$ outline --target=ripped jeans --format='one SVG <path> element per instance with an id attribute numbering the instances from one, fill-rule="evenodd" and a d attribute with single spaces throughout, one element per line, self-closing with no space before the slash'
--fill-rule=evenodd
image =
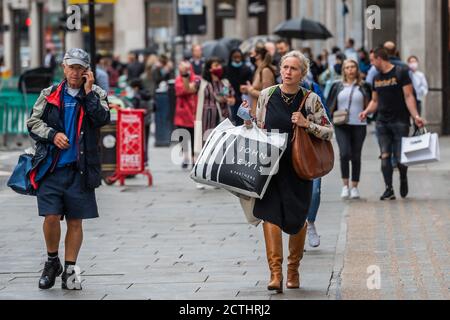
<path id="1" fill-rule="evenodd" d="M 381 168 L 386 186 L 385 187 L 392 188 L 393 166 L 391 160 L 391 156 L 393 156 L 399 160 L 401 156 L 401 145 L 402 137 L 408 137 L 410 127 L 408 123 L 400 122 L 385 123 L 381 122 L 377 122 L 376 127 L 376 132 L 380 149 Z M 398 162 L 397 166 L 399 170 L 401 179 L 406 179 L 407 175 L 407 167 Z"/>

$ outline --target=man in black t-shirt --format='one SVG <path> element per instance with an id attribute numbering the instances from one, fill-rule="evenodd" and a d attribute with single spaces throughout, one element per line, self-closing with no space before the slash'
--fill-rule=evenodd
<path id="1" fill-rule="evenodd" d="M 414 96 L 413 87 L 410 77 L 406 68 L 392 64 L 389 60 L 389 55 L 385 48 L 380 47 L 374 50 L 370 56 L 371 64 L 375 66 L 379 73 L 373 80 L 373 89 L 372 100 L 367 107 L 360 115 L 361 120 L 365 119 L 367 115 L 376 111 L 378 112 L 377 119 L 376 128 L 378 140 L 380 146 L 382 165 L 382 171 L 386 186 L 386 190 L 379 200 L 395 199 L 395 196 L 392 185 L 393 168 L 391 160 L 391 153 L 400 160 L 401 144 L 402 137 L 406 137 L 409 135 L 410 121 L 410 117 L 414 118 L 415 123 L 419 128 L 423 127 L 425 122 L 420 116 L 417 110 L 416 100 Z M 400 193 L 403 199 L 408 194 L 407 167 L 399 163 L 397 164 L 400 174 Z"/>

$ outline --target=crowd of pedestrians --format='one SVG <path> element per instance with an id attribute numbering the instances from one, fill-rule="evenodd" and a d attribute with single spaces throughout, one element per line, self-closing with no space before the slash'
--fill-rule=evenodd
<path id="1" fill-rule="evenodd" d="M 317 94 L 329 119 L 333 122 L 339 153 L 339 163 L 343 185 L 341 195 L 342 199 L 359 199 L 361 195 L 358 187 L 361 177 L 363 147 L 367 132 L 368 122 L 376 120 L 376 130 L 381 152 L 382 171 L 387 190 L 379 199 L 394 199 L 395 195 L 392 186 L 392 168 L 398 168 L 401 176 L 400 196 L 405 197 L 408 192 L 406 168 L 399 163 L 401 137 L 409 134 L 410 117 L 414 117 L 413 126 L 423 125 L 422 113 L 422 102 L 428 91 L 428 87 L 425 75 L 419 71 L 419 58 L 411 55 L 406 62 L 400 60 L 396 44 L 389 40 L 380 48 L 368 51 L 364 48 L 355 49 L 355 40 L 348 39 L 343 50 L 334 46 L 329 53 L 325 48 L 316 57 L 308 46 L 299 50 L 309 62 L 309 70 L 301 82 L 301 86 Z M 250 114 L 255 118 L 257 102 L 263 90 L 283 82 L 280 61 L 291 49 L 290 42 L 284 38 L 274 42 L 259 42 L 248 52 L 243 52 L 238 48 L 230 49 L 228 62 L 215 57 L 203 57 L 202 45 L 194 44 L 189 54 L 177 66 L 165 55 L 149 55 L 143 60 L 133 53 L 129 53 L 127 65 L 120 63 L 117 58 L 97 57 L 98 84 L 106 90 L 119 86 L 132 88 L 130 95 L 133 106 L 148 109 L 145 134 L 147 144 L 152 120 L 150 114 L 161 104 L 168 104 L 168 83 L 174 78 L 175 107 L 171 129 L 179 128 L 188 131 L 187 150 L 183 150 L 182 169 L 188 169 L 192 167 L 210 131 L 227 117 L 236 125 L 243 125 L 243 120 L 237 116 L 237 111 L 244 100 L 251 106 Z M 312 198 L 307 221 L 309 244 L 314 247 L 320 246 L 320 238 L 316 229 L 315 222 L 320 205 L 321 179 L 315 179 L 312 185 Z M 388 59 L 389 64 L 379 62 L 380 56 Z M 106 85 L 102 79 L 105 75 L 110 78 Z M 199 190 L 206 187 L 198 184 Z"/>
<path id="2" fill-rule="evenodd" d="M 130 52 L 127 63 L 121 63 L 117 57 L 96 55 L 95 80 L 98 86 L 92 86 L 92 73 L 87 87 L 78 76 L 75 88 L 88 91 L 93 90 L 98 94 L 91 97 L 100 111 L 103 92 L 125 95 L 134 108 L 146 109 L 145 126 L 146 163 L 150 127 L 153 121 L 169 133 L 175 128 L 186 130 L 189 142 L 184 144 L 182 169 L 191 169 L 209 134 L 221 121 L 228 119 L 235 125 L 250 125 L 236 115 L 241 104 L 250 106 L 249 114 L 262 129 L 283 131 L 292 137 L 293 125 L 301 127 L 319 139 L 331 140 L 335 133 L 339 152 L 339 159 L 342 182 L 341 198 L 358 200 L 361 196 L 358 186 L 361 179 L 363 146 L 367 133 L 368 117 L 376 123 L 376 133 L 380 149 L 381 170 L 386 188 L 379 200 L 396 199 L 393 184 L 393 168 L 398 168 L 400 179 L 400 195 L 405 198 L 408 193 L 407 167 L 400 163 L 401 138 L 409 135 L 411 123 L 419 129 L 426 123 L 421 116 L 423 99 L 427 95 L 428 87 L 425 75 L 419 71 L 419 59 L 412 55 L 405 62 L 400 59 L 395 43 L 389 41 L 368 53 L 363 47 L 356 51 L 354 40 L 348 39 L 343 50 L 335 46 L 330 53 L 326 50 L 315 56 L 309 47 L 292 51 L 289 41 L 282 39 L 275 42 L 258 42 L 248 53 L 236 48 L 230 49 L 228 62 L 216 57 L 203 57 L 201 45 L 193 45 L 190 53 L 177 64 L 166 55 L 149 55 L 142 59 L 142 55 Z M 281 160 L 278 173 L 273 176 L 264 198 L 256 201 L 253 214 L 264 221 L 263 226 L 267 257 L 271 274 L 268 289 L 281 292 L 283 287 L 282 263 L 283 259 L 282 230 L 290 235 L 289 244 L 287 288 L 298 288 L 300 284 L 298 269 L 307 235 L 310 247 L 320 246 L 320 240 L 315 223 L 320 205 L 322 182 L 320 178 L 312 181 L 299 179 L 293 169 L 289 147 Z M 49 262 L 39 284 L 41 288 L 50 288 L 54 283 L 54 277 L 62 272 L 62 265 L 56 260 L 58 248 L 48 239 Z M 47 209 L 43 199 L 38 209 L 46 218 L 45 226 L 50 230 L 58 218 L 58 208 Z M 39 137 L 39 126 L 41 119 L 36 116 L 27 123 L 32 133 Z M 156 146 L 169 146 L 171 142 L 155 133 Z M 73 170 L 73 154 L 67 164 L 60 161 L 60 167 L 67 171 Z M 77 253 L 66 259 L 66 268 L 74 263 Z M 174 98 L 174 113 L 169 112 L 171 94 Z M 69 143 L 65 140 L 60 142 L 62 149 L 70 149 Z M 167 122 L 151 115 L 156 109 Z M 78 224 L 81 219 L 96 217 L 96 211 L 88 217 L 76 217 Z M 45 61 L 51 68 L 53 61 L 49 54 Z M 67 76 L 71 60 L 67 60 L 64 67 Z M 300 112 L 298 108 L 303 100 L 305 106 Z M 70 104 L 72 99 L 68 96 L 64 103 Z M 197 189 L 205 189 L 203 185 L 197 183 Z"/>

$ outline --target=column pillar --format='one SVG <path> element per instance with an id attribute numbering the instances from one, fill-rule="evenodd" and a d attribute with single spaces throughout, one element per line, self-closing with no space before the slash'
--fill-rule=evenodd
<path id="1" fill-rule="evenodd" d="M 126 60 L 129 51 L 135 49 L 140 49 L 145 47 L 145 11 L 144 0 L 124 1 L 126 0 L 117 0 L 117 1 L 114 7 L 114 53 L 120 55 L 120 60 Z"/>
<path id="2" fill-rule="evenodd" d="M 425 50 L 425 59 L 421 61 L 424 68 L 424 72 L 427 78 L 430 90 L 427 97 L 423 114 L 428 122 L 427 128 L 432 132 L 442 133 L 443 119 L 443 110 L 446 105 L 444 101 L 443 82 L 444 78 L 443 73 L 449 71 L 443 69 L 443 46 L 441 34 L 442 22 L 442 10 L 448 10 L 448 8 L 442 8 L 442 1 L 425 1 L 425 32 L 424 34 L 425 42 L 424 46 Z M 414 41 L 416 41 L 418 37 L 413 37 Z M 406 40 L 402 42 L 406 45 Z"/>
<path id="3" fill-rule="evenodd" d="M 4 47 L 4 62 L 5 68 L 11 72 L 12 72 L 13 66 L 13 51 L 12 34 L 13 30 L 12 21 L 11 11 L 9 7 L 9 5 L 7 1 L 3 1 L 3 21 L 4 25 L 8 25 L 9 26 L 9 30 L 3 33 Z"/>
<path id="4" fill-rule="evenodd" d="M 43 61 L 41 61 L 42 55 L 43 45 L 41 42 L 42 29 L 42 25 L 40 25 L 40 14 L 38 8 L 38 1 L 31 1 L 30 12 L 29 16 L 30 16 L 32 23 L 29 29 L 30 52 L 31 56 L 31 63 L 30 67 L 33 68 L 39 67 Z"/>

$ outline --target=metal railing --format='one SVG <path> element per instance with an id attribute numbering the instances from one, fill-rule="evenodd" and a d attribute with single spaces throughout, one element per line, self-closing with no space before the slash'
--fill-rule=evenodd
<path id="1" fill-rule="evenodd" d="M 27 134 L 28 132 L 26 125 L 26 122 L 30 114 L 31 110 L 39 95 L 40 94 L 24 94 L 17 90 L 17 86 L 18 78 L 10 78 L 8 79 L 2 79 L 0 85 L 0 135 L 8 135 Z"/>

